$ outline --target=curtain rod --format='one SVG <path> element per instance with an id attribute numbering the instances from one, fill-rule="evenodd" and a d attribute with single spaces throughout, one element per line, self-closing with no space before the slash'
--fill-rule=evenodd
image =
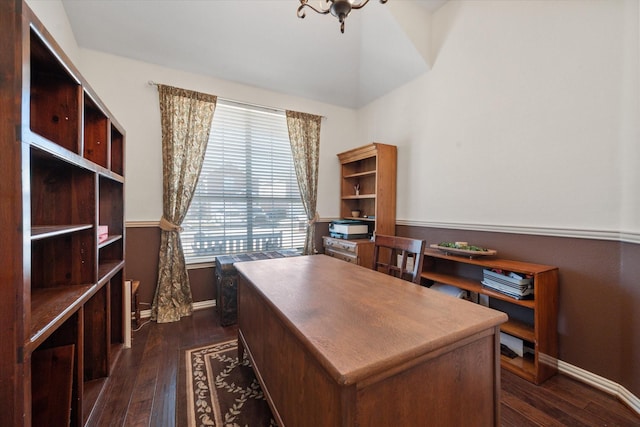
<path id="1" fill-rule="evenodd" d="M 239 101 L 221 97 L 217 96 L 217 99 L 221 99 L 220 100 L 247 106 L 260 108 L 277 112 L 285 113 L 287 111 L 284 109 L 274 107 L 262 105 L 243 101 Z M 156 86 L 160 85 L 152 80 L 148 80 L 148 85 L 158 87 Z M 324 121 L 328 118 L 324 116 L 320 116 Z"/>

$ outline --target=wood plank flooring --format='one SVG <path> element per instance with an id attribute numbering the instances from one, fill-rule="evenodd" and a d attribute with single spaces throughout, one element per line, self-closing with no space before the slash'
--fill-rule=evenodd
<path id="1" fill-rule="evenodd" d="M 195 312 L 192 316 L 175 323 L 165 324 L 149 323 L 133 334 L 133 347 L 122 352 L 100 400 L 90 417 L 88 426 L 175 426 L 176 385 L 179 359 L 179 349 L 207 343 L 226 338 L 236 337 L 237 328 L 233 327 L 224 328 L 220 326 L 214 308 Z M 502 416 L 501 425 L 505 427 L 550 426 L 640 426 L 640 417 L 615 398 L 565 376 L 557 375 L 540 386 L 536 386 L 508 372 L 502 370 Z"/>

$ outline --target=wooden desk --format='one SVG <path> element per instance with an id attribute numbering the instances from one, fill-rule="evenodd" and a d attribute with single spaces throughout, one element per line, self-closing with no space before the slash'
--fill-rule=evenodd
<path id="1" fill-rule="evenodd" d="M 448 296 L 411 283 L 323 255 L 316 255 L 241 263 L 236 265 L 239 275 L 239 352 L 247 351 L 277 421 L 282 426 L 436 426 L 499 425 L 500 381 L 499 325 L 508 319 L 503 313 Z"/>

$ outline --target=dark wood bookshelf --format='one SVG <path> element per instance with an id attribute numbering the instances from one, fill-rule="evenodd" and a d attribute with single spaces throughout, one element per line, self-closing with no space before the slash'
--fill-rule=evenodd
<path id="1" fill-rule="evenodd" d="M 125 131 L 23 0 L 0 1 L 0 36 L 7 51 L 0 58 L 0 75 L 6 77 L 0 88 L 0 108 L 3 112 L 0 124 L 0 146 L 4 155 L 0 158 L 0 189 L 10 202 L 0 205 L 0 216 L 6 226 L 0 234 L 0 279 L 5 286 L 0 287 L 3 308 L 0 312 L 0 379 L 0 409 L 4 425 L 84 425 L 110 377 L 112 367 L 124 343 L 124 318 L 123 293 L 125 272 L 124 176 Z M 109 236 L 105 242 L 98 242 L 99 225 L 109 226 Z"/>

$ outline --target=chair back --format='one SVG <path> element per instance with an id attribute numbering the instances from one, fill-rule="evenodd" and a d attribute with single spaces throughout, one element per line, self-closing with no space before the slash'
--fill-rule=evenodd
<path id="1" fill-rule="evenodd" d="M 420 285 L 420 281 L 426 241 L 422 240 L 403 237 L 382 235 L 376 235 L 375 242 L 372 268 L 377 271 L 407 280 Z"/>

